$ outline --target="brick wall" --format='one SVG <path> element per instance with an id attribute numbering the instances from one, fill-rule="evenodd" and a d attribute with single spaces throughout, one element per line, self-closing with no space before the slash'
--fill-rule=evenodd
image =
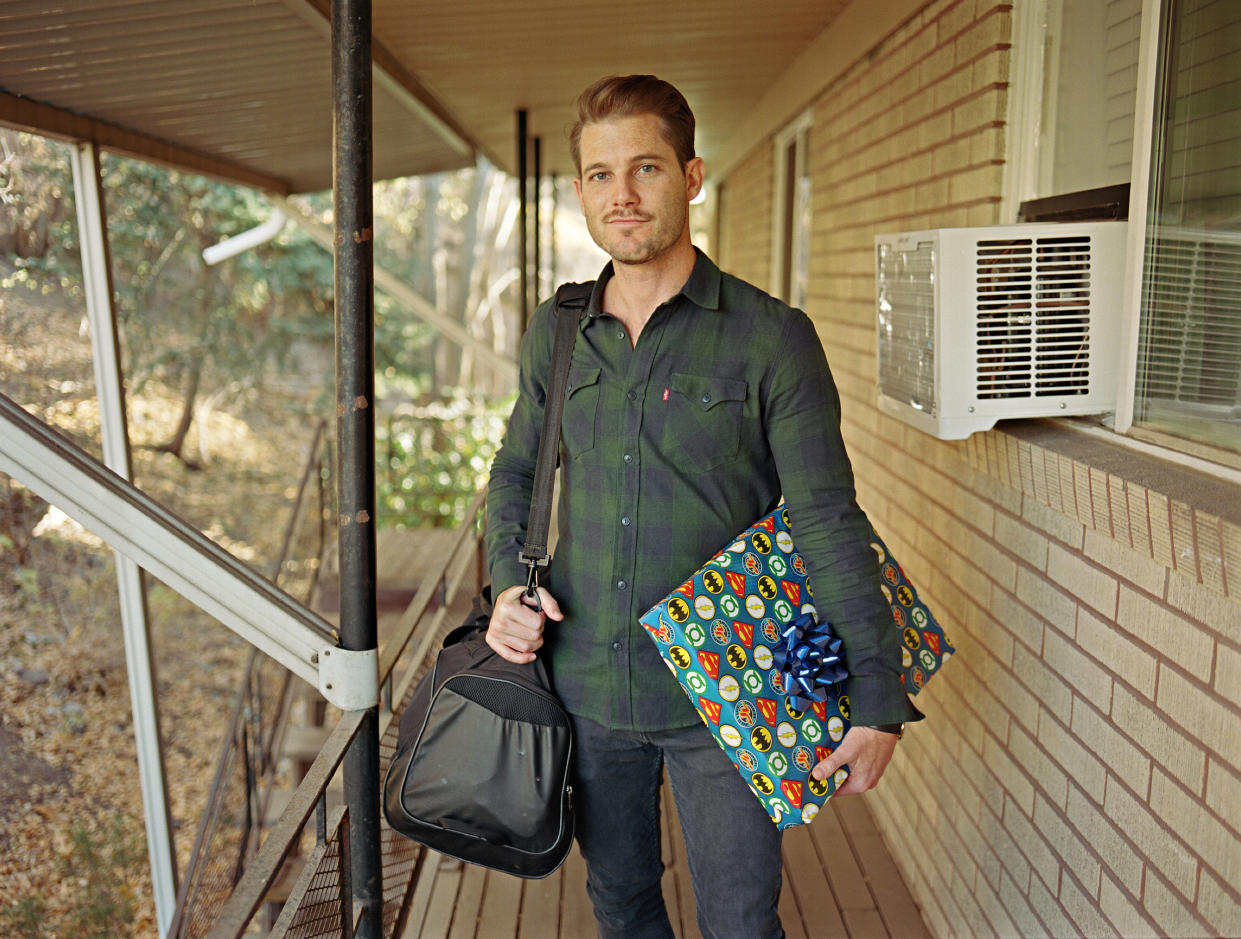
<path id="1" fill-rule="evenodd" d="M 868 798 L 932 930 L 938 935 L 1241 935 L 1241 532 L 1241 528 L 1193 503 L 1002 429 L 954 443 L 935 440 L 879 413 L 875 406 L 873 235 L 879 232 L 998 223 L 1011 21 L 1009 5 L 991 0 L 935 0 L 819 94 L 811 135 L 814 211 L 809 302 L 844 400 L 846 435 L 857 473 L 859 500 L 953 637 L 959 653 L 919 700 L 929 719 L 909 731 L 881 787 Z M 726 180 L 726 192 L 753 195 L 724 203 L 720 234 L 729 268 L 763 285 L 769 262 L 752 242 L 771 225 L 754 208 L 770 202 L 771 173 L 762 146 Z"/>
<path id="2" fill-rule="evenodd" d="M 726 184 L 721 190 L 720 219 L 731 218 L 731 223 L 720 224 L 718 260 L 724 270 L 766 289 L 770 278 L 772 239 L 771 215 L 773 210 L 774 158 L 772 145 L 768 141 L 749 154 L 729 176 Z"/>

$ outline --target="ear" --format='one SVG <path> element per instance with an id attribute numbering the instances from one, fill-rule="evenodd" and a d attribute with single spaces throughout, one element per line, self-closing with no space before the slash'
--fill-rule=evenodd
<path id="1" fill-rule="evenodd" d="M 574 190 L 578 200 L 580 209 L 585 216 L 586 211 L 583 199 L 582 198 L 582 189 L 581 180 L 580 176 L 573 179 Z"/>
<path id="2" fill-rule="evenodd" d="M 702 158 L 696 156 L 686 164 L 685 171 L 687 199 L 691 201 L 699 194 L 703 185 L 705 169 Z"/>

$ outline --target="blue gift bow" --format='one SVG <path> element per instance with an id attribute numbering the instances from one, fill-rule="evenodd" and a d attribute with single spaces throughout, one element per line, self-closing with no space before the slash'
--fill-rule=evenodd
<path id="1" fill-rule="evenodd" d="M 834 634 L 829 623 L 818 623 L 812 613 L 806 612 L 794 619 L 782 633 L 783 643 L 773 650 L 773 663 L 785 677 L 789 688 L 788 699 L 797 711 L 808 711 L 815 702 L 826 701 L 828 687 L 844 680 L 848 674 L 839 653 L 843 644 L 842 640 Z"/>

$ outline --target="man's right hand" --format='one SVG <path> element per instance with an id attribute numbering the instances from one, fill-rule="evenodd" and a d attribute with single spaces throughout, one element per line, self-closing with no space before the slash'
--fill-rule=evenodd
<path id="1" fill-rule="evenodd" d="M 539 601 L 542 607 L 542 613 L 529 605 L 531 599 L 524 596 L 526 588 L 520 584 L 504 590 L 495 600 L 486 639 L 489 646 L 503 658 L 513 663 L 522 664 L 534 661 L 537 650 L 543 645 L 543 633 L 546 617 L 559 621 L 563 616 L 556 601 L 547 590 L 541 587 L 537 588 Z"/>

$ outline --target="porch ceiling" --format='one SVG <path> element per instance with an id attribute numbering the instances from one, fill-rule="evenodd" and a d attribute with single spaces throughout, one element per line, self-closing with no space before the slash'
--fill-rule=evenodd
<path id="1" fill-rule="evenodd" d="M 592 80 L 607 73 L 653 72 L 679 85 L 699 119 L 699 152 L 709 160 L 780 75 L 851 0 L 787 0 L 775 6 L 746 0 L 637 0 L 625 5 L 584 0 L 569 5 L 553 0 L 438 0 L 374 0 L 374 167 L 376 179 L 469 166 L 479 153 L 511 172 L 515 167 L 515 110 L 528 109 L 530 134 L 541 136 L 545 172 L 571 172 L 565 140 L 574 94 Z M 332 113 L 327 0 L 8 0 L 0 6 L 0 124 L 96 141 L 108 148 L 281 192 L 314 191 L 330 186 Z"/>

